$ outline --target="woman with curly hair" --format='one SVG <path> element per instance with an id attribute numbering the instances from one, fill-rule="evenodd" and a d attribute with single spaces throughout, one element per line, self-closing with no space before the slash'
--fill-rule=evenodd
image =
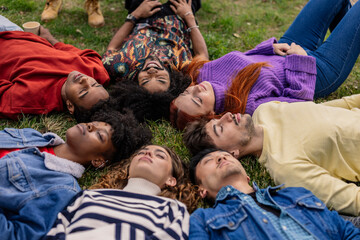
<path id="1" fill-rule="evenodd" d="M 137 150 L 150 141 L 151 133 L 148 128 L 137 123 L 131 114 L 121 114 L 117 112 L 99 111 L 93 117 L 91 123 L 80 123 L 66 130 L 66 142 L 54 133 L 48 132 L 44 134 L 30 128 L 20 129 L 6 128 L 0 132 L 0 215 L 1 219 L 0 224 L 1 239 L 41 239 L 51 228 L 55 222 L 57 214 L 82 190 L 77 181 L 88 167 L 101 168 L 107 165 L 129 157 Z"/>
<path id="2" fill-rule="evenodd" d="M 170 0 L 163 4 L 157 0 L 125 0 L 125 7 L 129 13 L 124 23 L 119 29 L 110 42 L 104 55 L 102 61 L 111 78 L 116 81 L 121 81 L 130 80 L 151 93 L 168 91 L 169 88 L 173 87 L 175 82 L 182 79 L 177 79 L 178 72 L 188 65 L 193 56 L 202 56 L 208 59 L 208 53 L 205 41 L 199 29 L 195 16 L 195 12 L 199 10 L 201 6 L 201 0 Z"/>
<path id="3" fill-rule="evenodd" d="M 90 190 L 83 191 L 77 197 L 65 210 L 59 213 L 57 221 L 48 234 L 46 239 L 63 239 L 75 236 L 79 239 L 100 239 L 106 237 L 106 239 L 187 239 L 189 231 L 189 216 L 186 205 L 189 211 L 193 211 L 199 199 L 190 183 L 184 176 L 184 164 L 177 155 L 167 147 L 155 145 L 147 145 L 138 151 L 128 160 L 117 164 L 105 175 L 99 183 L 92 186 Z"/>
<path id="4" fill-rule="evenodd" d="M 244 53 L 236 51 L 229 53 L 218 59 L 211 61 L 200 59 L 194 59 L 187 70 L 197 85 L 191 86 L 172 102 L 170 119 L 174 126 L 180 129 L 184 128 L 186 123 L 202 117 L 213 118 L 226 112 L 252 114 L 260 104 L 274 100 L 288 102 L 311 101 L 315 98 L 327 96 L 338 88 L 345 80 L 351 71 L 360 52 L 360 4 L 351 7 L 349 0 L 311 0 L 306 5 L 283 36 L 278 43 L 275 38 L 271 38 L 259 44 L 255 48 Z M 329 37 L 324 41 L 328 28 L 333 30 Z"/>

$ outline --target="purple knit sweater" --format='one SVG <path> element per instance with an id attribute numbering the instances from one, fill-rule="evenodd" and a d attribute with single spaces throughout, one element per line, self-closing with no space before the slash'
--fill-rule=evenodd
<path id="1" fill-rule="evenodd" d="M 245 112 L 251 115 L 260 104 L 271 101 L 297 102 L 298 101 L 313 101 L 316 78 L 316 59 L 310 56 L 294 55 L 290 55 L 285 57 L 276 55 L 273 49 L 273 43 L 278 42 L 274 37 L 261 43 L 251 50 L 243 53 L 237 51 L 231 52 L 218 59 L 205 64 L 200 71 L 199 77 L 197 82 L 207 81 L 211 83 L 213 87 L 215 95 L 215 112 L 218 114 L 224 112 L 224 103 L 225 93 L 231 85 L 232 78 L 242 69 L 252 63 L 261 62 L 266 62 L 272 67 L 263 67 L 257 80 L 250 91 L 248 98 Z"/>

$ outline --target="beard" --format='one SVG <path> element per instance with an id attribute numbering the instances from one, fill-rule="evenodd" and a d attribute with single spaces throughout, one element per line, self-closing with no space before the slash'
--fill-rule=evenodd
<path id="1" fill-rule="evenodd" d="M 252 118 L 248 115 L 246 115 L 246 122 L 244 128 L 245 126 L 245 133 L 243 133 L 241 138 L 239 142 L 240 146 L 246 146 L 251 140 L 255 133 L 255 129 L 254 124 Z"/>
<path id="2" fill-rule="evenodd" d="M 227 171 L 225 171 L 220 175 L 222 175 L 221 178 L 224 179 L 225 179 L 234 175 L 239 175 L 243 174 L 242 168 L 240 166 L 236 165 L 235 166 L 231 164 L 231 165 L 226 166 L 228 167 Z"/>

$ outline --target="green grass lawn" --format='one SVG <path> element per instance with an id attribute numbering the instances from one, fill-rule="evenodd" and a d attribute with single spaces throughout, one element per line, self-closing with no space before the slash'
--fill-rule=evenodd
<path id="1" fill-rule="evenodd" d="M 305 4 L 307 0 L 253 0 L 249 1 L 243 0 L 203 0 L 202 7 L 199 11 L 197 17 L 202 33 L 207 43 L 210 59 L 215 59 L 233 50 L 245 51 L 251 49 L 264 40 L 274 36 L 279 39 Z M 82 49 L 89 48 L 96 50 L 99 54 L 103 54 L 113 35 L 123 23 L 127 13 L 124 7 L 124 1 L 112 0 L 101 0 L 101 7 L 106 22 L 105 26 L 99 29 L 90 28 L 87 23 L 87 15 L 83 7 L 85 0 L 63 0 L 63 5 L 58 18 L 50 23 L 41 23 L 59 40 Z M 65 113 L 51 114 L 44 116 L 26 116 L 20 121 L 0 120 L 0 129 L 7 127 L 23 128 L 28 127 L 36 129 L 42 132 L 51 131 L 63 137 L 67 128 L 75 124 L 74 118 Z M 1 0 L 0 5 L 0 14 L 21 26 L 23 23 L 31 20 L 40 22 L 41 14 L 46 0 Z M 154 134 L 154 144 L 164 144 L 175 149 L 180 156 L 187 162 L 189 158 L 189 154 L 182 142 L 181 133 L 172 128 L 167 122 L 161 121 L 148 122 Z M 323 101 L 357 93 L 360 93 L 360 65 L 357 63 L 347 81 L 334 93 L 326 99 L 317 100 Z M 273 183 L 268 174 L 253 158 L 248 158 L 241 160 L 251 179 L 256 181 L 261 188 Z M 80 179 L 80 184 L 85 188 L 94 183 L 101 172 L 90 170 Z"/>

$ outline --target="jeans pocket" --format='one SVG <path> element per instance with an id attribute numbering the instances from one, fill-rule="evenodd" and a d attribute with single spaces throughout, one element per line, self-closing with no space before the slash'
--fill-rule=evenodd
<path id="1" fill-rule="evenodd" d="M 30 175 L 25 165 L 21 160 L 20 158 L 14 157 L 13 158 L 9 158 L 7 161 L 9 183 L 10 181 L 16 189 L 17 188 L 19 191 L 24 192 L 32 190 L 32 183 Z"/>

